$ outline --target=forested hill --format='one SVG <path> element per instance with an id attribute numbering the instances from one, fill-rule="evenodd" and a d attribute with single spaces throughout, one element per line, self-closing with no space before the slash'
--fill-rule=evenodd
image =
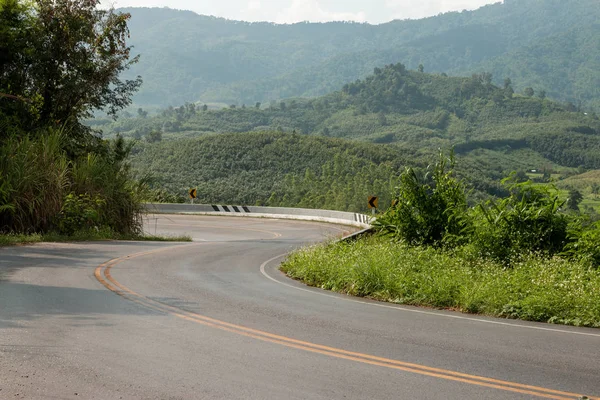
<path id="1" fill-rule="evenodd" d="M 541 171 L 536 179 L 542 183 L 600 167 L 600 121 L 595 113 L 580 111 L 574 105 L 558 103 L 531 89 L 516 94 L 509 79 L 500 86 L 492 84 L 490 74 L 478 74 L 465 78 L 409 70 L 400 63 L 375 69 L 367 78 L 346 84 L 338 91 L 313 99 L 290 99 L 265 106 L 257 104 L 216 109 L 192 103 L 165 109 L 153 115 L 140 108 L 137 115 L 115 121 L 99 119 L 91 122 L 107 136 L 118 134 L 139 140 L 133 159 L 134 171 L 155 176 L 156 200 L 169 201 L 181 199 L 189 185 L 201 185 L 201 201 L 331 208 L 356 211 L 365 209 L 364 193 L 380 194 L 385 205 L 404 165 L 426 166 L 440 149 L 454 148 L 459 160 L 458 172 L 474 190 L 474 196 L 507 195 L 499 181 L 514 171 L 519 171 L 522 180 L 532 171 Z"/>
<path id="2" fill-rule="evenodd" d="M 600 12 L 597 0 L 519 0 L 485 6 L 478 10 L 445 14 L 420 20 L 398 21 L 377 25 L 338 22 L 321 24 L 303 23 L 288 25 L 238 22 L 167 9 L 123 9 L 132 14 L 131 39 L 142 59 L 132 72 L 144 77 L 144 86 L 136 98 L 136 104 L 165 106 L 197 101 L 236 104 L 266 102 L 283 98 L 322 95 L 340 87 L 346 83 L 366 76 L 378 65 L 401 62 L 414 70 L 422 63 L 427 71 L 469 76 L 474 72 L 492 71 L 497 85 L 510 76 L 517 91 L 530 86 L 560 100 L 598 106 L 598 92 L 600 49 L 598 45 Z"/>
<path id="3" fill-rule="evenodd" d="M 373 74 L 364 79 L 344 85 L 341 90 L 315 99 L 291 99 L 264 107 L 259 104 L 239 107 L 232 106 L 214 111 L 205 106 L 199 107 L 192 103 L 176 108 L 170 107 L 153 116 L 140 109 L 136 118 L 123 118 L 114 122 L 107 120 L 97 120 L 93 123 L 107 135 L 116 134 L 152 142 L 184 137 L 196 137 L 211 133 L 240 133 L 265 130 L 344 138 L 382 144 L 397 144 L 420 150 L 455 147 L 460 154 L 479 149 L 527 149 L 559 165 L 570 167 L 600 168 L 600 121 L 596 114 L 581 111 L 571 104 L 563 104 L 547 99 L 542 91 L 538 92 L 531 88 L 516 94 L 509 79 L 500 86 L 492 84 L 490 74 L 476 74 L 468 78 L 453 77 L 408 70 L 401 63 L 375 69 Z"/>

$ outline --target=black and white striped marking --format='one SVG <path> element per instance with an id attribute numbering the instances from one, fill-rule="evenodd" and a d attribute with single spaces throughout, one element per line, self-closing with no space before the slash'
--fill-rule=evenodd
<path id="1" fill-rule="evenodd" d="M 245 206 L 236 206 L 216 205 L 212 205 L 213 210 L 216 212 L 221 212 L 246 213 L 250 213 L 249 207 Z"/>
<path id="2" fill-rule="evenodd" d="M 369 224 L 371 218 L 368 216 L 363 214 L 355 213 L 354 215 L 355 221 L 361 223 L 365 224 Z"/>

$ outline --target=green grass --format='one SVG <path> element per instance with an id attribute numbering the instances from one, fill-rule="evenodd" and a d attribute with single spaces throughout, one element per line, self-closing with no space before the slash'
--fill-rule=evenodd
<path id="1" fill-rule="evenodd" d="M 589 206 L 593 209 L 598 213 L 600 213 L 600 197 L 596 197 L 595 195 L 585 195 L 583 200 L 582 201 L 579 205 L 580 209 L 581 209 L 585 211 Z"/>
<path id="2" fill-rule="evenodd" d="M 531 254 L 514 263 L 512 268 L 505 268 L 498 264 L 472 256 L 468 249 L 449 252 L 429 248 L 411 247 L 390 242 L 387 238 L 372 237 L 352 243 L 335 243 L 302 249 L 292 254 L 282 266 L 282 270 L 292 278 L 300 280 L 309 285 L 333 291 L 395 303 L 449 309 L 492 316 L 581 326 L 600 327 L 600 270 L 595 270 L 583 263 L 572 262 L 559 258 L 544 259 Z"/>
<path id="3" fill-rule="evenodd" d="M 3 246 L 20 245 L 25 244 L 38 243 L 43 241 L 42 235 L 36 234 L 27 235 L 23 234 L 0 234 L 0 247 Z"/>
<path id="4" fill-rule="evenodd" d="M 99 231 L 88 231 L 78 232 L 72 235 L 62 235 L 53 233 L 24 235 L 25 234 L 0 234 L 0 247 L 5 246 L 20 245 L 45 242 L 66 242 L 89 241 L 115 240 L 132 241 L 178 242 L 192 242 L 191 237 L 186 235 L 178 236 L 138 235 L 124 235 L 105 230 Z"/>

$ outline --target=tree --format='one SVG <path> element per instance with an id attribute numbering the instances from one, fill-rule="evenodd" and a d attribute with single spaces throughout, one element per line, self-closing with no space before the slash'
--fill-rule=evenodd
<path id="1" fill-rule="evenodd" d="M 205 103 L 202 107 L 202 111 L 206 112 L 208 109 L 207 103 L 206 105 Z"/>
<path id="2" fill-rule="evenodd" d="M 20 125 L 24 128 L 30 128 L 37 123 L 36 113 L 39 100 L 34 103 L 32 93 L 27 90 L 27 83 L 24 78 L 25 67 L 30 61 L 30 44 L 33 37 L 31 31 L 32 21 L 30 6 L 18 0 L 0 0 L 0 126 Z M 3 128 L 0 132 L 0 139 L 7 133 Z"/>
<path id="3" fill-rule="evenodd" d="M 140 118 L 146 118 L 148 114 L 148 112 L 143 110 L 142 108 L 138 108 L 137 113 Z"/>
<path id="4" fill-rule="evenodd" d="M 518 182 L 525 182 L 529 181 L 529 177 L 524 170 L 517 170 L 514 176 L 515 181 Z"/>
<path id="5" fill-rule="evenodd" d="M 147 142 L 152 143 L 158 142 L 162 141 L 162 133 L 159 131 L 151 131 L 146 137 Z"/>
<path id="6" fill-rule="evenodd" d="M 188 115 L 189 116 L 195 115 L 196 113 L 196 107 L 195 103 L 186 103 L 186 112 Z"/>
<path id="7" fill-rule="evenodd" d="M 591 192 L 597 199 L 600 192 L 600 185 L 597 183 L 593 183 L 591 187 Z"/>
<path id="8" fill-rule="evenodd" d="M 281 111 L 286 111 L 286 103 L 283 101 L 280 102 L 280 107 Z"/>
<path id="9" fill-rule="evenodd" d="M 481 79 L 483 83 L 487 85 L 491 85 L 492 83 L 493 77 L 492 73 L 487 72 L 483 72 L 481 75 Z"/>
<path id="10" fill-rule="evenodd" d="M 497 90 L 493 92 L 492 99 L 495 103 L 499 104 L 502 104 L 504 101 L 504 93 L 501 91 Z"/>
<path id="11" fill-rule="evenodd" d="M 255 107 L 255 109 L 259 109 L 261 108 L 261 104 L 260 102 L 256 102 Z"/>
<path id="12" fill-rule="evenodd" d="M 543 100 L 544 99 L 546 98 L 546 91 L 544 90 L 540 90 L 538 93 L 538 97 Z"/>
<path id="13" fill-rule="evenodd" d="M 579 211 L 579 207 L 578 206 L 582 200 L 583 198 L 582 194 L 576 189 L 571 189 L 569 192 L 569 197 L 567 203 L 568 208 L 572 210 Z"/>
<path id="14" fill-rule="evenodd" d="M 418 69 L 418 71 L 422 73 L 424 72 L 424 68 L 423 64 L 419 64 Z"/>
<path id="15" fill-rule="evenodd" d="M 542 178 L 542 182 L 547 183 L 551 181 L 551 174 L 550 170 L 546 169 L 544 169 Z"/>
<path id="16" fill-rule="evenodd" d="M 533 88 L 529 87 L 528 87 L 524 89 L 524 95 L 528 97 L 533 97 L 535 93 Z"/>
<path id="17" fill-rule="evenodd" d="M 116 116 L 118 111 L 131 104 L 131 95 L 141 86 L 141 78 L 122 80 L 118 76 L 138 60 L 138 56 L 131 58 L 131 48 L 126 43 L 129 33 L 127 25 L 130 15 L 117 12 L 113 9 L 99 9 L 100 0 L 35 0 L 28 2 L 13 0 L 1 0 L 0 25 L 9 29 L 0 29 L 0 44 L 9 36 L 11 57 L 2 57 L 0 73 L 0 92 L 31 100 L 19 105 L 21 115 L 28 114 L 29 118 L 20 120 L 27 124 L 26 129 L 50 125 L 69 126 L 68 131 L 75 141 L 92 137 L 89 129 L 78 121 L 83 118 L 91 117 L 94 110 L 105 110 L 109 115 Z M 0 112 L 6 112 L 3 101 L 0 105 Z"/>
<path id="18" fill-rule="evenodd" d="M 514 89 L 512 87 L 512 80 L 509 78 L 505 78 L 504 83 L 504 88 L 505 96 L 509 98 L 512 98 L 514 93 Z"/>

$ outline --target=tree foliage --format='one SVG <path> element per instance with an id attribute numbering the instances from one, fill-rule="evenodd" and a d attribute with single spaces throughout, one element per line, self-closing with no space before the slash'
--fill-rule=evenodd
<path id="1" fill-rule="evenodd" d="M 152 144 L 140 142 L 133 150 L 132 161 L 134 170 L 141 174 L 148 174 L 153 177 L 152 187 L 159 190 L 163 189 L 176 196 L 184 196 L 190 187 L 198 187 L 198 201 L 205 203 L 226 203 L 230 204 L 302 207 L 354 211 L 367 211 L 367 197 L 374 195 L 380 196 L 382 207 L 389 206 L 396 176 L 404 162 L 412 157 L 408 152 L 404 153 L 378 145 L 346 141 L 338 139 L 312 137 L 296 134 L 269 132 L 210 135 L 199 138 L 164 141 Z"/>
<path id="2" fill-rule="evenodd" d="M 438 162 L 434 165 L 428 167 L 423 176 L 413 168 L 407 168 L 400 178 L 400 184 L 397 188 L 392 205 L 385 213 L 376 220 L 375 225 L 379 230 L 411 245 L 441 245 L 445 243 L 452 242 L 464 235 L 465 231 L 469 228 L 466 216 L 467 208 L 467 201 L 465 189 L 461 182 L 454 177 L 454 170 L 455 159 L 453 154 L 448 158 L 441 152 Z"/>
<path id="3" fill-rule="evenodd" d="M 129 15 L 99 8 L 98 0 L 0 0 L 0 232 L 45 232 L 52 230 L 67 234 L 84 229 L 108 229 L 115 232 L 134 234 L 141 232 L 141 206 L 140 187 L 132 178 L 126 158 L 131 148 L 122 138 L 104 141 L 80 120 L 103 108 L 111 115 L 128 105 L 132 94 L 140 86 L 140 79 L 122 80 L 119 75 L 138 60 L 130 57 L 130 48 L 127 44 Z"/>
<path id="4" fill-rule="evenodd" d="M 90 137 L 89 131 L 78 121 L 82 118 L 90 117 L 93 110 L 106 110 L 109 114 L 113 114 L 130 104 L 132 94 L 141 84 L 141 79 L 123 80 L 119 75 L 138 61 L 138 57 L 131 57 L 131 47 L 127 45 L 129 15 L 98 8 L 99 0 L 36 0 L 31 3 L 17 0 L 0 0 L 0 34 L 2 46 L 0 50 L 0 92 L 17 97 L 19 100 L 0 99 L 0 120 L 9 120 L 11 125 L 30 131 L 46 126 L 68 126 L 70 135 L 80 142 Z"/>

